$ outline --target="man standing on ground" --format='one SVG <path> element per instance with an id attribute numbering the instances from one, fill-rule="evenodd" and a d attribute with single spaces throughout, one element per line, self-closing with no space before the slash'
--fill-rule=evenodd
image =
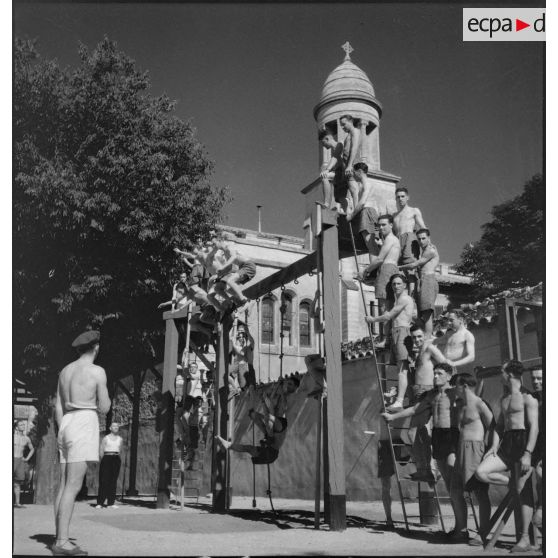
<path id="1" fill-rule="evenodd" d="M 401 251 L 399 262 L 401 266 L 406 266 L 417 261 L 412 249 L 414 238 L 414 231 L 426 228 L 420 209 L 408 206 L 409 196 L 407 188 L 403 187 L 398 187 L 395 192 L 397 211 L 394 215 L 394 224 L 393 231 L 400 241 Z M 416 277 L 414 273 L 406 273 L 409 281 L 409 292 L 412 296 L 415 289 Z M 408 270 L 413 269 L 409 267 L 401 267 Z"/>
<path id="2" fill-rule="evenodd" d="M 436 269 L 439 264 L 439 257 L 437 249 L 432 243 L 430 237 L 430 231 L 424 228 L 417 231 L 416 235 L 421 249 L 420 258 L 410 263 L 399 266 L 399 270 L 411 270 L 416 268 L 420 268 L 420 285 L 418 295 L 418 306 L 419 316 L 425 325 L 425 332 L 428 338 L 432 337 L 433 329 L 433 318 L 436 300 L 439 290 L 436 274 Z"/>
<path id="3" fill-rule="evenodd" d="M 465 324 L 465 314 L 460 310 L 453 310 L 449 312 L 448 316 L 452 333 L 442 338 L 438 346 L 442 345 L 442 351 L 450 364 L 455 368 L 454 372 L 472 372 L 472 364 L 475 359 L 475 339 L 473 335 L 467 328 Z"/>
<path id="4" fill-rule="evenodd" d="M 494 418 L 492 412 L 486 403 L 474 391 L 477 382 L 473 375 L 468 373 L 462 373 L 453 377 L 457 399 L 457 418 L 460 432 L 450 494 L 456 514 L 456 521 L 455 532 L 463 539 L 468 538 L 467 521 L 467 506 L 464 495 L 465 491 L 475 493 L 479 508 L 479 536 L 469 541 L 471 546 L 482 546 L 489 533 L 491 506 L 488 491 L 489 485 L 478 480 L 475 476 L 475 472 L 482 461 L 485 453 L 485 433 L 492 433 L 494 428 Z"/>
<path id="5" fill-rule="evenodd" d="M 542 480 L 543 460 L 545 449 L 545 437 L 543 421 L 544 413 L 543 382 L 543 371 L 541 366 L 531 370 L 531 378 L 533 389 L 533 396 L 538 402 L 538 422 L 539 430 L 535 447 L 532 458 L 532 463 L 535 468 L 535 478 L 537 486 L 537 506 L 533 518 L 534 525 L 540 530 L 542 529 Z"/>
<path id="6" fill-rule="evenodd" d="M 106 385 L 106 375 L 104 369 L 94 364 L 99 351 L 100 335 L 98 331 L 87 331 L 76 338 L 72 344 L 80 354 L 79 358 L 65 367 L 59 375 L 55 411 L 57 424 L 59 429 L 57 441 L 60 457 L 60 484 L 54 507 L 56 523 L 56 542 L 51 548 L 53 555 L 86 555 L 87 553 L 69 541 L 69 526 L 72 515 L 76 497 L 80 490 L 87 468 L 87 462 L 97 462 L 99 458 L 99 424 L 97 412 L 108 413 L 111 404 Z"/>
<path id="7" fill-rule="evenodd" d="M 434 365 L 434 389 L 424 394 L 419 402 L 413 406 L 392 414 L 388 412 L 381 414 L 387 422 L 428 412 L 432 417 L 433 424 L 432 435 L 432 453 L 444 481 L 449 494 L 451 489 L 451 482 L 459 437 L 459 431 L 457 427 L 457 417 L 455 411 L 455 404 L 456 396 L 455 389 L 451 388 L 449 382 L 452 375 L 452 368 L 447 362 Z M 468 538 L 457 532 L 452 530 L 451 537 L 454 542 L 467 542 Z M 456 519 L 457 513 L 452 500 L 452 506 Z"/>
<path id="8" fill-rule="evenodd" d="M 100 449 L 100 455 L 101 459 L 99 473 L 99 484 L 97 502 L 96 508 L 100 509 L 107 500 L 107 506 L 115 509 L 119 507 L 115 503 L 116 498 L 117 482 L 121 464 L 120 454 L 123 441 L 122 437 L 118 435 L 119 425 L 116 421 L 110 424 L 110 433 L 102 439 Z"/>
<path id="9" fill-rule="evenodd" d="M 360 280 L 369 281 L 373 271 L 378 270 L 374 284 L 375 290 L 375 296 L 378 301 L 379 310 L 382 315 L 388 309 L 387 300 L 387 287 L 391 277 L 398 274 L 398 269 L 397 264 L 400 253 L 400 248 L 399 241 L 392 232 L 393 226 L 393 219 L 391 215 L 386 214 L 379 217 L 378 221 L 380 231 L 383 241 L 379 254 L 370 256 L 371 263 L 367 267 L 362 274 L 359 274 L 355 277 Z M 384 331 L 380 342 L 376 343 L 376 348 L 382 348 L 386 345 L 387 331 Z"/>
<path id="10" fill-rule="evenodd" d="M 533 470 L 532 459 L 538 434 L 538 401 L 522 386 L 522 377 L 525 370 L 521 362 L 511 359 L 502 366 L 502 380 L 504 391 L 501 401 L 501 410 L 498 422 L 499 432 L 495 432 L 491 448 L 476 471 L 476 477 L 483 482 L 506 486 L 512 481 L 515 491 L 520 494 L 521 505 L 522 533 L 520 539 L 511 552 L 523 552 L 531 550 L 529 538 L 529 528 L 533 515 L 533 494 L 530 486 L 525 486 Z M 511 480 L 503 473 L 507 471 L 511 472 Z M 503 431 L 503 435 L 500 446 L 500 435 Z"/>
<path id="11" fill-rule="evenodd" d="M 373 201 L 373 185 L 371 179 L 367 176 L 368 168 L 365 163 L 360 162 L 354 165 L 354 176 L 356 180 L 360 185 L 358 202 L 354 207 L 352 212 L 347 214 L 347 221 L 353 221 L 355 225 L 353 230 L 360 234 L 370 254 L 377 255 L 380 250 L 374 239 L 376 228 L 378 221 L 378 214 Z"/>
<path id="12" fill-rule="evenodd" d="M 397 398 L 393 405 L 389 406 L 389 410 L 395 411 L 402 408 L 408 381 L 407 377 L 408 371 L 408 359 L 409 357 L 405 343 L 405 339 L 410 335 L 413 307 L 413 299 L 407 294 L 407 281 L 404 275 L 397 273 L 391 277 L 391 284 L 395 297 L 395 303 L 393 308 L 389 311 L 377 317 L 366 316 L 366 321 L 371 324 L 377 322 L 392 322 L 392 342 L 391 346 L 392 356 L 396 363 L 399 371 L 398 378 L 398 389 Z"/>
<path id="13" fill-rule="evenodd" d="M 25 465 L 33 455 L 35 450 L 29 437 L 25 434 L 26 424 L 25 420 L 18 420 L 15 431 L 14 430 L 13 447 L 13 488 L 15 500 L 14 507 L 19 508 L 24 508 L 20 501 L 21 485 L 25 482 L 27 473 Z M 23 455 L 25 448 L 30 449 L 28 454 L 25 458 Z"/>

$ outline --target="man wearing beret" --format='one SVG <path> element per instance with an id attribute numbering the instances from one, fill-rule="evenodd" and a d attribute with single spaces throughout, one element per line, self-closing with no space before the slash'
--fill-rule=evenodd
<path id="1" fill-rule="evenodd" d="M 94 364 L 99 351 L 100 335 L 98 331 L 87 331 L 77 337 L 71 345 L 80 353 L 78 359 L 68 365 L 61 371 L 58 382 L 55 412 L 59 431 L 57 441 L 60 457 L 60 485 L 55 502 L 56 542 L 51 548 L 53 555 L 88 555 L 79 547 L 69 541 L 69 525 L 73 511 L 76 497 L 80 490 L 87 468 L 87 462 L 99 462 L 99 424 L 97 412 L 107 413 L 111 404 L 107 389 L 107 381 L 104 369 Z"/>

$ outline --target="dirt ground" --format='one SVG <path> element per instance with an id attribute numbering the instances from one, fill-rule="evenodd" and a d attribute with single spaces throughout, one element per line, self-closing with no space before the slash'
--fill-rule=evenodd
<path id="1" fill-rule="evenodd" d="M 189 499 L 183 511 L 174 506 L 166 510 L 157 510 L 153 498 L 127 499 L 116 509 L 95 509 L 93 500 L 77 502 L 71 526 L 71 537 L 91 555 L 108 556 L 237 556 L 263 555 L 304 556 L 336 555 L 340 556 L 387 555 L 483 556 L 508 554 L 515 541 L 513 535 L 513 521 L 509 522 L 495 551 L 490 554 L 481 548 L 460 544 L 448 544 L 438 525 L 423 528 L 417 524 L 418 504 L 407 504 L 407 512 L 410 517 L 410 530 L 406 531 L 399 502 L 393 504 L 395 531 L 386 530 L 381 503 L 347 502 L 347 529 L 342 532 L 330 532 L 328 526 L 322 524 L 319 530 L 314 529 L 313 501 L 274 499 L 276 514 L 271 511 L 269 500 L 263 497 L 258 498 L 257 507 L 253 510 L 251 498 L 235 497 L 229 514 L 211 514 L 211 499 L 202 497 L 197 504 Z M 15 509 L 13 520 L 13 553 L 20 555 L 50 555 L 49 547 L 54 541 L 53 511 L 51 506 L 28 505 L 23 509 Z M 446 531 L 452 527 L 451 511 L 448 505 L 443 505 Z M 474 536 L 474 520 L 472 514 L 468 524 Z"/>

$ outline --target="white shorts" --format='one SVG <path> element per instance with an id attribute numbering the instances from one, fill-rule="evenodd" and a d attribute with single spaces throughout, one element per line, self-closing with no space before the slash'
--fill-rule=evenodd
<path id="1" fill-rule="evenodd" d="M 95 462 L 99 462 L 99 422 L 96 410 L 88 409 L 71 411 L 63 416 L 58 435 L 57 442 L 60 458 L 60 463 L 69 463 L 89 461 Z"/>

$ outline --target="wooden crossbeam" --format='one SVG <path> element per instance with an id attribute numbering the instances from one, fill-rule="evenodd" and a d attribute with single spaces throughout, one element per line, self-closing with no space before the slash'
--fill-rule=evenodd
<path id="1" fill-rule="evenodd" d="M 130 401 L 133 401 L 133 397 L 129 390 L 126 388 L 122 382 L 123 381 L 118 380 L 116 383 L 120 388 L 128 397 Z"/>
<path id="2" fill-rule="evenodd" d="M 244 296 L 252 300 L 259 298 L 280 287 L 300 277 L 305 274 L 312 272 L 316 269 L 316 253 L 313 252 L 284 268 L 254 284 L 247 288 L 243 292 Z"/>
<path id="3" fill-rule="evenodd" d="M 192 340 L 190 340 L 189 347 L 196 355 L 202 362 L 211 372 L 215 373 L 215 369 L 213 365 L 205 356 L 199 349 Z"/>

